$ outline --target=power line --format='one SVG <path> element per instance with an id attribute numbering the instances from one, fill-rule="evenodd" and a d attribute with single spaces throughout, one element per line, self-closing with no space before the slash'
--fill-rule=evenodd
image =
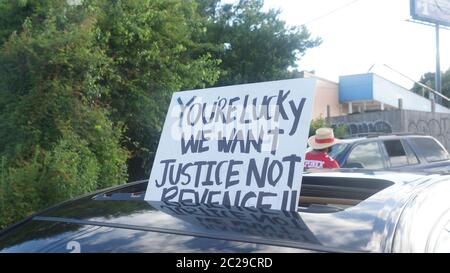
<path id="1" fill-rule="evenodd" d="M 356 0 L 352 1 L 336 8 L 328 12 L 313 19 L 301 25 L 307 25 L 311 23 L 319 20 L 326 17 L 331 15 L 336 12 L 348 7 L 361 0 Z"/>

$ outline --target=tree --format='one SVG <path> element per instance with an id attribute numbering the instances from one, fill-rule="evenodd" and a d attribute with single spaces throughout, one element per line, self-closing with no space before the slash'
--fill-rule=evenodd
<path id="1" fill-rule="evenodd" d="M 204 8 L 203 14 L 208 15 L 208 41 L 220 45 L 220 50 L 215 51 L 213 57 L 222 60 L 220 67 L 222 71 L 220 78 L 214 85 L 218 86 L 284 79 L 296 76 L 290 70 L 297 68 L 297 61 L 305 54 L 306 50 L 320 45 L 321 39 L 313 39 L 305 26 L 297 27 L 290 27 L 279 18 L 280 12 L 276 10 L 262 11 L 264 0 L 241 0 L 236 4 L 221 4 L 213 0 L 199 0 L 200 6 Z"/>
<path id="2" fill-rule="evenodd" d="M 450 97 L 450 68 L 442 74 L 442 78 L 441 79 L 442 83 L 441 88 L 442 90 L 442 94 L 448 97 Z M 421 76 L 419 82 L 433 89 L 435 89 L 435 76 L 436 74 L 432 72 L 428 72 Z M 415 83 L 411 90 L 413 92 L 423 96 L 428 97 L 428 91 L 423 89 L 423 87 L 416 83 Z M 445 107 L 450 107 L 450 102 L 443 100 L 443 105 L 447 106 Z"/>
<path id="3" fill-rule="evenodd" d="M 346 124 L 341 124 L 337 126 L 332 124 L 328 121 L 322 117 L 320 117 L 315 119 L 311 120 L 310 128 L 309 129 L 309 137 L 315 135 L 316 130 L 320 128 L 326 127 L 327 128 L 333 128 L 335 138 L 343 138 L 349 135 L 348 126 L 344 125 Z"/>
<path id="4" fill-rule="evenodd" d="M 0 155 L 1 159 L 0 172 L 0 226 L 13 222 L 41 208 L 55 203 L 97 189 L 126 182 L 126 167 L 127 151 L 121 147 L 122 124 L 110 122 L 108 108 L 102 107 L 100 100 L 109 93 L 100 83 L 107 73 L 110 61 L 101 48 L 96 45 L 96 27 L 95 12 L 89 5 L 77 6 L 70 6 L 60 1 L 47 1 L 44 9 L 35 0 L 23 5 L 24 10 L 36 7 L 24 21 L 8 37 L 0 49 Z M 4 21 L 13 22 L 15 18 L 3 18 Z M 15 1 L 11 1 L 11 6 L 15 5 Z"/>

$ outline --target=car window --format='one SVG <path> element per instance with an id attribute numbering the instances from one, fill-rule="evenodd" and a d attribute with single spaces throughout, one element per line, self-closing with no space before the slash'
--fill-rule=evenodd
<path id="1" fill-rule="evenodd" d="M 403 166 L 408 164 L 408 161 L 406 153 L 404 148 L 400 140 L 385 140 L 387 141 L 383 141 L 385 148 L 389 158 L 389 162 L 390 162 L 392 167 Z"/>
<path id="2" fill-rule="evenodd" d="M 366 143 L 357 144 L 353 149 L 350 154 L 344 167 L 354 167 L 374 169 L 384 168 L 383 162 L 383 158 L 380 152 L 380 150 L 377 142 L 368 142 Z"/>
<path id="3" fill-rule="evenodd" d="M 409 141 L 414 145 L 415 150 L 419 152 L 428 162 L 432 162 L 445 160 L 450 158 L 449 157 L 448 152 L 442 147 L 432 138 L 413 138 Z"/>
<path id="4" fill-rule="evenodd" d="M 340 143 L 342 144 L 337 144 L 333 146 L 328 154 L 331 158 L 336 159 L 336 158 L 341 152 L 345 150 L 345 148 L 349 145 L 345 143 Z"/>
<path id="5" fill-rule="evenodd" d="M 420 163 L 416 155 L 410 146 L 406 141 L 403 140 L 401 141 L 404 148 L 407 156 L 408 164 L 412 165 Z"/>

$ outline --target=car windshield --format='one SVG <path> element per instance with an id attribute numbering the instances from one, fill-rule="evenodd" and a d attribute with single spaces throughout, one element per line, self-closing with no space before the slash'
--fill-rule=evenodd
<path id="1" fill-rule="evenodd" d="M 344 143 L 339 143 L 341 144 L 337 144 L 332 147 L 330 152 L 328 153 L 330 157 L 335 158 L 350 144 Z"/>

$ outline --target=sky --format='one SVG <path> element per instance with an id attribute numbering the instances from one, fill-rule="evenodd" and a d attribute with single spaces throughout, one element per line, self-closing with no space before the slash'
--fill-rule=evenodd
<path id="1" fill-rule="evenodd" d="M 417 80 L 426 72 L 434 72 L 436 68 L 435 28 L 431 26 L 410 22 L 410 0 L 405 0 L 265 0 L 265 8 L 281 9 L 282 12 L 280 16 L 290 26 L 306 24 L 313 37 L 322 37 L 323 43 L 318 47 L 307 51 L 305 56 L 298 62 L 300 70 L 314 70 L 317 76 L 323 77 L 337 82 L 340 75 L 347 75 L 365 73 L 373 66 L 371 71 L 378 74 L 407 88 L 411 88 L 414 83 L 382 65 L 385 64 L 406 75 Z M 450 68 L 450 30 L 440 29 L 441 70 L 445 71 Z M 328 14 L 337 8 L 341 8 L 335 12 Z"/>

